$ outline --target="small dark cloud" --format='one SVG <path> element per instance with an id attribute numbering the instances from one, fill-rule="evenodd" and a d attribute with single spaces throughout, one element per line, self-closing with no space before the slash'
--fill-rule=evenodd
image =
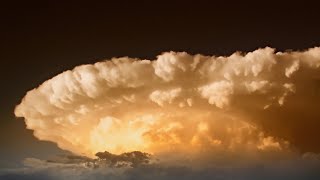
<path id="1" fill-rule="evenodd" d="M 119 155 L 116 155 L 106 151 L 104 152 L 100 152 L 96 153 L 96 156 L 100 159 L 98 160 L 103 160 L 108 164 L 113 167 L 121 167 L 128 164 L 132 167 L 136 167 L 142 164 L 148 164 L 150 160 L 151 154 L 146 153 L 144 152 L 136 151 L 123 153 Z"/>

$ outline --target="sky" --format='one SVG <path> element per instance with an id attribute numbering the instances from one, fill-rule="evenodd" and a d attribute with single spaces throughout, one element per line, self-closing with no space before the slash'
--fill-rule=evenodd
<path id="1" fill-rule="evenodd" d="M 6 4 L 2 4 L 0 8 L 1 67 L 0 74 L 2 85 L 0 91 L 0 139 L 1 143 L 0 156 L 0 168 L 6 168 L 21 167 L 25 158 L 47 159 L 57 154 L 71 154 L 61 149 L 54 143 L 37 140 L 33 135 L 31 130 L 26 130 L 26 126 L 22 118 L 15 117 L 14 110 L 28 91 L 39 86 L 43 82 L 63 72 L 83 64 L 91 64 L 107 59 L 126 56 L 134 58 L 156 60 L 157 56 L 170 51 L 179 52 L 184 51 L 190 54 L 201 54 L 211 56 L 229 56 L 237 51 L 250 52 L 269 46 L 277 51 L 295 51 L 304 50 L 318 46 L 320 42 L 320 26 L 317 22 L 319 18 L 317 4 L 305 1 L 301 2 L 276 2 L 268 1 L 251 3 L 247 2 L 203 1 L 159 1 L 115 2 L 93 3 L 87 4 L 74 1 L 64 3 L 52 2 L 29 2 Z M 300 143 L 299 151 L 311 151 L 318 154 L 320 150 L 319 142 L 312 139 L 308 142 Z M 313 122 L 305 126 L 313 129 L 304 133 L 306 137 L 315 136 L 319 122 Z M 299 143 L 307 139 L 301 135 L 302 140 L 296 139 Z"/>

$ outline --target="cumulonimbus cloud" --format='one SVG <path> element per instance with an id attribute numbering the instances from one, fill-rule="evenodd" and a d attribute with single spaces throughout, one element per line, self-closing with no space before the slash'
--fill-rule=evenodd
<path id="1" fill-rule="evenodd" d="M 318 127 L 320 116 L 319 109 L 320 101 L 320 48 L 314 48 L 304 51 L 276 52 L 268 47 L 244 54 L 237 52 L 227 57 L 219 56 L 190 55 L 184 52 L 167 52 L 160 55 L 154 60 L 143 60 L 126 57 L 108 60 L 89 65 L 82 65 L 62 73 L 48 80 L 38 87 L 28 92 L 16 109 L 14 114 L 18 117 L 24 117 L 28 129 L 32 129 L 37 139 L 55 142 L 61 148 L 77 154 L 93 157 L 95 153 L 107 150 L 113 153 L 120 153 L 130 151 L 144 151 L 150 153 L 157 153 L 175 151 L 187 152 L 200 151 L 207 149 L 211 151 L 280 151 L 293 146 L 303 151 L 320 152 Z"/>

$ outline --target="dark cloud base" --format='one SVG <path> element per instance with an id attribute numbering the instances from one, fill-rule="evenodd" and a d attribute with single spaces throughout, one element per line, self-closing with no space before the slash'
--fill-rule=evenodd
<path id="1" fill-rule="evenodd" d="M 158 180 L 170 180 L 181 179 L 192 180 L 196 179 L 203 180 L 209 179 L 224 180 L 246 180 L 250 179 L 269 180 L 287 180 L 320 180 L 320 163 L 319 159 L 307 159 L 301 158 L 292 160 L 276 161 L 269 163 L 253 163 L 239 166 L 230 164 L 222 166 L 220 165 L 214 165 L 214 162 L 200 167 L 191 167 L 191 164 L 174 165 L 166 163 L 157 163 L 141 164 L 134 167 L 130 166 L 124 166 L 118 167 L 112 166 L 86 167 L 77 161 L 76 163 L 67 162 L 61 163 L 38 160 L 32 160 L 42 162 L 39 164 L 33 163 L 32 167 L 27 167 L 19 169 L 1 170 L 0 175 L 0 180 L 83 180 L 87 179 L 94 180 L 110 179 L 131 180 L 145 180 L 149 179 Z"/>

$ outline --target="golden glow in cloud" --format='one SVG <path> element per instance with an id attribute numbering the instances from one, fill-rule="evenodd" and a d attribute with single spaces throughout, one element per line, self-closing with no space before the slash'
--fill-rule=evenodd
<path id="1" fill-rule="evenodd" d="M 91 157 L 97 152 L 106 150 L 115 153 L 139 150 L 151 153 L 158 153 L 174 151 L 189 152 L 196 152 L 206 150 L 213 151 L 281 151 L 287 149 L 292 141 L 302 133 L 297 127 L 304 123 L 308 126 L 319 114 L 314 107 L 318 103 L 310 100 L 319 98 L 320 80 L 320 48 L 314 48 L 301 52 L 274 52 L 274 49 L 266 47 L 246 54 L 242 54 L 237 52 L 228 57 L 219 57 L 170 52 L 164 53 L 153 60 L 142 60 L 125 57 L 108 60 L 90 65 L 83 65 L 62 73 L 45 82 L 37 88 L 28 92 L 20 104 L 15 109 L 16 116 L 24 117 L 28 129 L 34 130 L 34 135 L 41 140 L 56 142 L 60 148 Z M 311 120 L 302 121 L 293 113 L 303 111 L 309 114 Z"/>

